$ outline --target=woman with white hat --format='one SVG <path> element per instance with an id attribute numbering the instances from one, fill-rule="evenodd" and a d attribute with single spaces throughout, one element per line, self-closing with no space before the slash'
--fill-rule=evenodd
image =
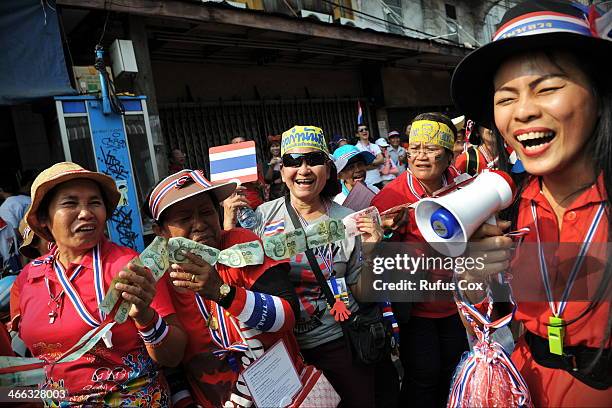
<path id="1" fill-rule="evenodd" d="M 131 406 L 162 407 L 170 406 L 167 384 L 160 376 L 157 364 L 173 366 L 179 363 L 174 350 L 183 347 L 186 334 L 177 326 L 173 307 L 165 283 L 156 285 L 151 273 L 145 268 L 129 262 L 139 254 L 131 249 L 119 246 L 107 240 L 104 234 L 106 224 L 121 197 L 113 179 L 103 174 L 86 170 L 74 163 L 57 163 L 39 174 L 32 186 L 32 204 L 25 217 L 34 233 L 55 244 L 54 250 L 47 256 L 39 258 L 27 265 L 21 273 L 24 277 L 19 296 L 21 316 L 19 324 L 19 334 L 34 356 L 47 362 L 44 389 L 63 389 L 66 393 L 59 400 L 47 401 L 48 405 L 80 404 L 97 406 L 118 405 L 130 401 Z M 99 305 L 112 283 L 120 293 L 120 299 L 131 302 L 128 321 L 111 327 L 112 336 L 106 336 L 83 356 L 71 362 L 54 364 L 55 360 L 70 349 L 87 333 L 108 323 L 113 317 L 100 311 Z M 118 276 L 122 281 L 113 280 Z"/>
<path id="2" fill-rule="evenodd" d="M 511 358 L 525 379 L 536 406 L 610 406 L 612 401 L 611 302 L 612 263 L 609 251 L 612 218 L 609 213 L 612 202 L 612 86 L 609 66 L 601 62 L 605 55 L 612 55 L 609 27 L 604 31 L 597 9 L 566 1 L 532 0 L 519 4 L 506 12 L 491 42 L 468 55 L 457 67 L 452 80 L 452 92 L 456 105 L 469 117 L 493 129 L 500 147 L 504 141 L 517 152 L 528 175 L 519 182 L 519 194 L 507 216 L 510 222 L 498 222 L 497 227 L 485 224 L 472 237 L 485 248 L 486 268 L 482 271 L 470 271 L 466 278 L 478 281 L 509 269 L 513 276 L 511 283 L 518 306 L 515 318 L 524 325 L 525 335 L 520 338 Z M 512 240 L 502 233 L 512 225 L 512 229 L 530 228 L 518 256 L 511 257 Z M 500 168 L 510 170 L 505 149 L 500 149 Z M 468 296 L 474 304 L 482 299 L 482 293 L 470 292 Z M 539 296 L 524 300 L 527 292 L 535 288 Z M 584 284 L 593 289 L 588 294 L 581 290 Z M 550 246 L 560 249 L 551 254 Z"/>

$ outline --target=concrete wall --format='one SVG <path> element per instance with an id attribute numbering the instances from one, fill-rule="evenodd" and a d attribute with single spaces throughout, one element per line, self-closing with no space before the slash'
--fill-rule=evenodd
<path id="1" fill-rule="evenodd" d="M 436 106 L 437 105 L 452 105 L 450 94 L 450 73 L 446 71 L 421 71 L 396 68 L 383 68 L 382 73 L 384 88 L 385 102 L 386 108 L 403 107 Z"/>
<path id="2" fill-rule="evenodd" d="M 261 98 L 288 98 L 362 96 L 361 76 L 358 70 L 337 68 L 332 69 L 307 67 L 297 64 L 293 67 L 202 64 L 153 61 L 152 65 L 154 74 L 158 103 L 168 102 L 187 101 L 190 93 L 194 100 L 213 101 L 220 98 L 250 100 Z"/>

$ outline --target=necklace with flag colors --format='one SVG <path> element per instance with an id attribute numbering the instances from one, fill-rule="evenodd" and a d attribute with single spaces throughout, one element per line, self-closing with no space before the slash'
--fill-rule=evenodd
<path id="1" fill-rule="evenodd" d="M 549 275 L 547 265 L 542 246 L 538 227 L 536 203 L 532 200 L 531 205 L 532 215 L 536 232 L 539 260 L 540 272 L 550 309 L 552 314 L 549 318 L 548 333 L 549 349 L 550 353 L 558 355 L 563 355 L 563 345 L 565 326 L 562 316 L 575 280 L 587 254 L 593 238 L 602 218 L 605 207 L 605 203 L 600 204 L 593 218 L 584 238 L 576 259 L 569 274 L 567 282 L 562 294 L 560 301 L 556 303 L 553 298 Z"/>
<path id="2" fill-rule="evenodd" d="M 99 327 L 105 321 L 106 315 L 98 306 L 99 320 L 94 317 L 87 309 L 72 282 L 83 269 L 82 265 L 77 266 L 69 278 L 64 268 L 58 260 L 58 251 L 54 253 L 52 265 L 55 273 L 63 290 L 55 298 L 51 294 L 48 278 L 44 278 L 51 299 L 54 300 L 56 305 L 59 305 L 58 301 L 65 293 L 79 316 L 86 324 L 95 329 Z M 102 263 L 100 251 L 100 245 L 98 244 L 92 249 L 92 260 L 94 275 L 94 283 L 97 305 L 99 306 L 104 296 L 104 283 Z M 112 347 L 111 337 L 112 333 L 109 329 L 103 337 L 104 342 L 108 348 Z M 50 319 L 48 323 L 53 324 L 57 315 L 57 310 L 52 310 L 49 314 Z"/>
<path id="3" fill-rule="evenodd" d="M 248 346 L 244 341 L 240 342 L 232 342 L 227 323 L 224 317 L 224 309 L 219 305 L 211 301 L 208 308 L 206 302 L 197 292 L 195 298 L 197 306 L 209 330 L 212 341 L 220 348 L 213 351 L 213 355 L 219 358 L 227 358 L 228 363 L 234 372 L 239 372 L 239 367 L 237 361 L 231 352 L 244 352 L 248 350 Z M 214 308 L 216 308 L 218 319 L 214 316 Z"/>

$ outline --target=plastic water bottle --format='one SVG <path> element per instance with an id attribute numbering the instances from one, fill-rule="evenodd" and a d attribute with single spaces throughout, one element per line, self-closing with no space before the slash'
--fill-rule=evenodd
<path id="1" fill-rule="evenodd" d="M 248 229 L 252 229 L 256 226 L 257 222 L 257 215 L 253 209 L 249 207 L 240 207 L 237 212 L 237 220 L 241 227 Z"/>

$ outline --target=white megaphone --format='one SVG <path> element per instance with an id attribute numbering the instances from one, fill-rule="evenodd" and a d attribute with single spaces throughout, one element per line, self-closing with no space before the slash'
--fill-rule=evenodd
<path id="1" fill-rule="evenodd" d="M 516 187 L 510 176 L 506 172 L 495 170 L 483 171 L 464 187 L 458 186 L 455 190 L 437 198 L 424 198 L 417 203 L 415 210 L 415 216 L 418 229 L 427 242 L 437 251 L 446 256 L 459 256 L 467 249 L 467 242 L 476 229 L 480 227 L 484 222 L 495 224 L 495 213 L 508 207 L 512 202 Z"/>

